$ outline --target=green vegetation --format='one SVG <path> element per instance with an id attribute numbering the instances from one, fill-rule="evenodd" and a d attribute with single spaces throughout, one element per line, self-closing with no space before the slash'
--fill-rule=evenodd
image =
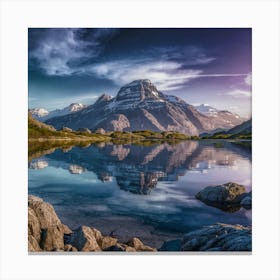
<path id="1" fill-rule="evenodd" d="M 30 161 L 33 158 L 41 156 L 45 154 L 52 153 L 55 149 L 60 148 L 64 150 L 70 149 L 73 146 L 87 146 L 93 144 L 104 143 L 109 142 L 115 144 L 130 144 L 148 146 L 165 143 L 172 145 L 184 140 L 197 140 L 200 138 L 196 136 L 187 136 L 181 133 L 169 131 L 165 132 L 156 132 L 147 130 L 128 132 L 121 132 L 117 131 L 113 132 L 108 132 L 104 134 L 98 133 L 93 133 L 77 131 L 73 131 L 68 128 L 64 128 L 58 131 L 53 127 L 36 120 L 35 121 L 29 113 L 28 118 L 28 157 Z"/>
<path id="2" fill-rule="evenodd" d="M 252 134 L 250 133 L 244 133 L 232 134 L 228 134 L 225 132 L 219 132 L 209 136 L 204 136 L 200 138 L 203 139 L 240 139 L 251 140 L 252 138 Z"/>
<path id="3" fill-rule="evenodd" d="M 110 136 L 96 133 L 91 133 L 75 131 L 68 131 L 65 129 L 58 131 L 53 127 L 45 124 L 32 118 L 32 117 L 29 113 L 28 118 L 28 132 L 29 142 L 40 141 L 40 142 L 47 141 L 74 141 L 82 142 L 80 141 L 101 142 L 105 142 L 110 140 Z"/>
<path id="4" fill-rule="evenodd" d="M 93 144 L 104 143 L 109 142 L 115 144 L 131 144 L 144 146 L 148 146 L 166 143 L 173 145 L 185 140 L 216 139 L 251 139 L 251 134 L 235 134 L 233 135 L 220 132 L 210 136 L 198 137 L 200 136 L 188 136 L 179 132 L 171 131 L 158 132 L 147 130 L 128 132 L 119 132 L 121 131 L 108 132 L 104 134 L 98 133 L 93 133 L 78 131 L 73 131 L 68 128 L 63 128 L 62 130 L 58 131 L 53 127 L 40 122 L 36 120 L 29 114 L 28 117 L 28 156 L 29 160 L 33 158 L 41 156 L 45 154 L 52 153 L 55 149 L 60 148 L 64 150 L 70 149 L 73 146 L 87 146 Z M 213 145 L 218 148 L 223 148 L 223 143 L 214 143 Z M 250 144 L 239 144 L 247 147 Z"/>
<path id="5" fill-rule="evenodd" d="M 97 133 L 93 133 L 77 131 L 72 131 L 68 128 L 64 128 L 58 131 L 53 127 L 40 122 L 32 118 L 32 117 L 29 113 L 28 118 L 28 130 L 29 142 L 40 141 L 40 142 L 47 141 L 80 141 L 88 141 L 93 143 L 100 142 L 116 141 L 125 142 L 137 142 L 147 140 L 151 141 L 155 141 L 160 140 L 160 141 L 179 140 L 183 140 L 198 139 L 198 136 L 193 137 L 177 132 L 167 131 L 169 132 L 156 132 L 148 130 L 137 131 L 129 132 L 123 131 L 125 132 L 116 131 L 112 132 L 108 132 L 104 134 Z"/>

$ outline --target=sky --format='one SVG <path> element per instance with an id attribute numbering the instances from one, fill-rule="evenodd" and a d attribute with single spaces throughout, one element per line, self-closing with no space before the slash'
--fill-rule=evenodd
<path id="1" fill-rule="evenodd" d="M 204 103 L 221 110 L 225 109 L 239 114 L 245 117 L 251 117 L 251 80 L 252 65 L 251 32 L 250 28 L 143 28 L 122 28 L 118 29 L 102 28 L 29 28 L 28 35 L 28 74 L 29 108 L 45 108 L 49 110 L 59 109 L 67 106 L 71 103 L 77 102 L 89 105 L 94 103 L 98 96 L 104 93 L 115 96 L 120 88 L 126 84 L 138 79 L 149 79 L 163 93 L 180 97 L 190 104 L 197 105 Z"/>

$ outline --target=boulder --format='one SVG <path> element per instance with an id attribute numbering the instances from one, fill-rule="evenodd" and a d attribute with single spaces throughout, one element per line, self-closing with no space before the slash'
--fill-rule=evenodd
<path id="1" fill-rule="evenodd" d="M 127 245 L 133 248 L 135 248 L 136 251 L 157 251 L 156 249 L 145 245 L 141 242 L 141 240 L 135 237 L 133 238 L 129 241 L 128 240 Z"/>
<path id="2" fill-rule="evenodd" d="M 41 234 L 41 230 L 40 223 L 34 210 L 29 207 L 28 208 L 28 235 L 34 236 L 33 237 L 38 243 L 40 242 Z"/>
<path id="3" fill-rule="evenodd" d="M 76 248 L 69 244 L 66 244 L 64 247 L 64 251 L 71 252 L 77 252 L 78 251 L 77 248 Z"/>
<path id="4" fill-rule="evenodd" d="M 237 183 L 230 182 L 228 183 L 216 186 L 209 186 L 205 188 L 201 191 L 196 194 L 196 198 L 204 202 L 228 203 L 240 203 L 246 191 L 244 186 L 242 185 L 237 184 Z"/>
<path id="5" fill-rule="evenodd" d="M 62 224 L 60 220 L 57 216 L 54 209 L 50 204 L 45 202 L 40 198 L 30 195 L 28 198 L 28 227 L 29 251 L 41 251 L 41 249 L 48 251 L 60 250 L 64 249 L 64 235 L 73 233 L 72 232 L 67 225 Z"/>
<path id="6" fill-rule="evenodd" d="M 77 230 L 76 229 L 70 237 L 69 243 L 78 249 L 78 251 L 101 251 L 100 247 L 99 246 L 95 237 L 95 234 L 90 227 L 85 226 L 81 226 Z"/>
<path id="7" fill-rule="evenodd" d="M 207 226 L 195 231 L 188 233 L 183 237 L 180 250 L 183 251 L 252 251 L 252 232 L 251 227 L 249 227 L 238 225 L 218 224 L 214 224 L 216 225 Z"/>
<path id="8" fill-rule="evenodd" d="M 29 234 L 28 237 L 28 251 L 31 252 L 37 252 L 41 251 L 41 249 L 38 242 L 35 238 L 35 237 Z"/>
<path id="9" fill-rule="evenodd" d="M 102 250 L 106 250 L 105 249 L 116 245 L 118 240 L 115 238 L 108 236 L 104 236 L 106 237 L 101 238 L 99 242 L 100 242 L 99 244 Z"/>
<path id="10" fill-rule="evenodd" d="M 31 195 L 28 198 L 28 250 L 32 252 L 47 251 L 54 251 L 61 252 L 65 251 L 69 252 L 84 251 L 86 252 L 91 251 L 123 251 L 127 252 L 146 251 L 156 251 L 156 249 L 145 245 L 137 238 L 132 238 L 127 244 L 119 243 L 117 238 L 109 236 L 104 236 L 97 229 L 84 226 L 82 226 L 73 231 L 67 226 L 61 223 L 52 205 L 43 201 L 42 199 Z"/>
<path id="11" fill-rule="evenodd" d="M 48 251 L 63 250 L 64 248 L 64 229 L 62 225 L 62 224 L 59 225 L 47 228 L 42 230 L 41 240 L 40 242 L 40 246 L 43 250 Z"/>
<path id="12" fill-rule="evenodd" d="M 57 226 L 58 225 L 62 223 L 56 214 L 56 213 L 53 207 L 53 206 L 39 198 L 34 196 L 29 196 L 28 199 L 28 205 L 35 213 L 40 223 L 40 227 L 41 229 L 45 229 L 49 227 Z"/>
<path id="13" fill-rule="evenodd" d="M 113 246 L 109 247 L 104 250 L 105 251 L 119 251 L 132 252 L 136 252 L 136 249 L 132 247 L 122 243 L 117 243 Z"/>
<path id="14" fill-rule="evenodd" d="M 95 238 L 99 245 L 100 244 L 102 243 L 102 239 L 103 237 L 100 231 L 92 227 L 91 229 L 93 234 Z"/>

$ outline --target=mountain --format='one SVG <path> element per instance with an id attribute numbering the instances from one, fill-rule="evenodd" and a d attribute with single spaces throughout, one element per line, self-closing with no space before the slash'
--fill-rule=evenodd
<path id="1" fill-rule="evenodd" d="M 207 116 L 209 116 L 213 117 L 217 119 L 217 121 L 221 122 L 221 127 L 220 125 L 219 129 L 225 129 L 227 125 L 229 128 L 238 125 L 244 121 L 246 120 L 237 114 L 230 112 L 226 110 L 219 110 L 206 104 L 202 104 L 194 107 L 201 113 Z"/>
<path id="2" fill-rule="evenodd" d="M 73 103 L 68 106 L 62 109 L 58 109 L 51 111 L 50 112 L 43 108 L 39 108 L 31 109 L 30 111 L 33 117 L 34 118 L 41 121 L 45 121 L 51 118 L 66 115 L 71 114 L 79 111 L 87 107 L 87 106 L 80 103 Z"/>
<path id="3" fill-rule="evenodd" d="M 211 131 L 218 128 L 228 129 L 243 122 L 236 118 L 234 123 L 223 118 L 205 115 L 201 113 L 193 106 L 176 96 L 166 95 L 161 92 L 152 84 L 150 80 L 136 80 L 122 87 L 114 98 L 107 95 L 102 95 L 94 104 L 74 113 L 49 119 L 45 122 L 52 125 L 56 128 L 60 129 L 65 126 L 69 127 L 75 130 L 82 128 L 88 128 L 92 130 L 102 128 L 108 131 L 130 131 L 141 130 L 164 131 L 178 131 L 190 135 L 197 135 L 201 132 L 207 131 Z"/>
<path id="4" fill-rule="evenodd" d="M 32 117 L 39 120 L 40 119 L 42 119 L 49 115 L 49 111 L 44 108 L 33 108 L 35 109 L 30 109 L 29 111 L 32 115 Z"/>
<path id="5" fill-rule="evenodd" d="M 229 134 L 247 134 L 252 133 L 252 119 L 251 119 L 247 121 L 246 121 L 239 125 L 237 125 L 237 126 L 233 128 L 226 132 Z"/>

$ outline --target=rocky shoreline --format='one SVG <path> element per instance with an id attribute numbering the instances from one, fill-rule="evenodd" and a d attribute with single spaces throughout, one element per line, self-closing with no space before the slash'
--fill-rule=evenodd
<path id="1" fill-rule="evenodd" d="M 117 238 L 109 236 L 103 236 L 100 231 L 92 227 L 82 226 L 72 231 L 67 225 L 62 224 L 55 211 L 52 205 L 35 196 L 29 195 L 28 198 L 28 251 L 31 252 L 54 251 L 65 252 L 78 252 L 76 251 L 87 252 L 114 251 L 139 252 L 152 252 L 157 251 L 156 249 L 145 245 L 137 238 L 133 238 L 126 243 L 120 243 Z"/>
<path id="2" fill-rule="evenodd" d="M 239 225 L 218 224 L 207 226 L 195 231 L 190 232 L 184 235 L 182 239 L 172 240 L 164 242 L 160 248 L 155 248 L 145 245 L 139 238 L 134 237 L 125 243 L 119 241 L 117 237 L 103 235 L 100 231 L 95 228 L 86 226 L 81 226 L 73 230 L 66 225 L 62 224 L 52 205 L 33 195 L 28 195 L 28 251 L 31 252 L 91 252 L 112 251 L 135 252 L 178 251 L 251 251 L 251 247 L 252 228 Z"/>

